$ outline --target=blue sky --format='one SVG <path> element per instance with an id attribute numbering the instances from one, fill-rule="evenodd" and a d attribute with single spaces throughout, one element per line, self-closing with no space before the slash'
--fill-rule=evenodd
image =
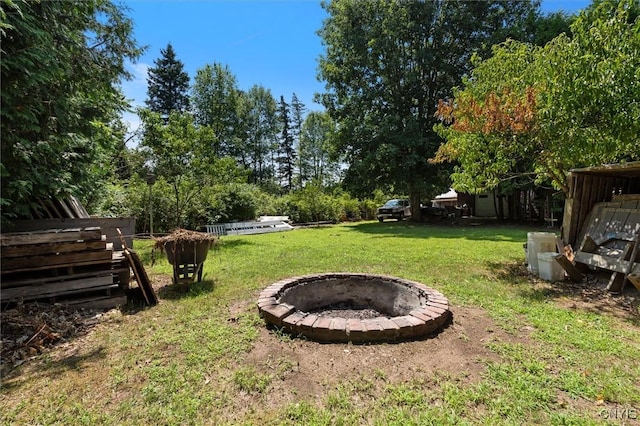
<path id="1" fill-rule="evenodd" d="M 311 110 L 323 110 L 320 105 L 313 103 L 313 94 L 324 90 L 324 84 L 317 81 L 317 59 L 323 52 L 322 42 L 316 33 L 326 15 L 318 0 L 129 0 L 124 3 L 129 9 L 128 14 L 134 22 L 134 35 L 139 44 L 148 46 L 145 53 L 136 64 L 130 64 L 129 68 L 134 76 L 134 80 L 123 83 L 123 90 L 134 106 L 142 106 L 146 97 L 146 81 L 147 71 L 160 56 L 160 50 L 166 47 L 169 42 L 173 45 L 177 58 L 182 61 L 189 76 L 193 79 L 198 69 L 215 62 L 226 64 L 237 78 L 239 89 L 248 90 L 253 84 L 259 84 L 271 90 L 272 95 L 278 100 L 282 94 L 289 103 L 293 92 Z M 543 11 L 563 10 L 569 12 L 575 12 L 589 4 L 590 0 L 542 0 Z M 139 125 L 135 114 L 126 114 L 124 119 L 130 122 L 131 131 Z"/>

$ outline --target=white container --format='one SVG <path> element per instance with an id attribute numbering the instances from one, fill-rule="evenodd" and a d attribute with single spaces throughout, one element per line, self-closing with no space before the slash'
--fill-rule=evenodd
<path id="1" fill-rule="evenodd" d="M 560 264 L 554 259 L 559 254 L 556 252 L 543 252 L 537 254 L 538 265 L 539 269 L 539 278 L 549 281 L 559 281 L 564 279 L 564 271 Z"/>
<path id="2" fill-rule="evenodd" d="M 549 252 L 556 252 L 556 237 L 555 233 L 541 232 L 529 232 L 527 235 L 527 262 L 529 271 L 537 275 L 538 273 L 538 259 L 537 257 L 538 253 Z"/>

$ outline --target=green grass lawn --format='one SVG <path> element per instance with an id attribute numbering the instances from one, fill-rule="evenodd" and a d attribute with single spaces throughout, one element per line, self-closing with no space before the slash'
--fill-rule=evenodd
<path id="1" fill-rule="evenodd" d="M 640 332 L 636 306 L 625 315 L 568 305 L 581 296 L 553 291 L 553 287 L 536 284 L 523 272 L 524 246 L 528 229 L 520 227 L 414 225 L 409 222 L 367 222 L 250 236 L 226 236 L 210 252 L 204 268 L 204 280 L 181 292 L 166 286 L 161 293 L 158 307 L 107 314 L 92 332 L 18 367 L 3 380 L 0 398 L 1 424 L 131 424 L 135 425 L 230 424 L 456 424 L 633 424 L 640 415 Z M 446 294 L 452 306 L 454 324 L 433 339 L 417 342 L 354 347 L 350 345 L 323 345 L 292 338 L 274 331 L 267 332 L 254 304 L 261 289 L 284 277 L 331 271 L 377 273 L 420 281 Z M 446 370 L 432 376 L 418 372 L 409 379 L 395 380 L 390 366 L 377 367 L 373 373 L 357 371 L 335 380 L 324 379 L 314 385 L 323 391 L 314 395 L 297 392 L 290 378 L 314 375 L 294 359 L 297 351 L 372 353 L 416 351 L 432 347 L 437 340 L 456 333 L 459 341 L 473 341 L 488 353 L 478 374 L 470 379 L 465 371 Z M 473 308 L 495 324 L 496 332 L 513 338 L 480 341 L 478 336 L 461 333 L 456 327 L 456 309 Z M 135 246 L 153 280 L 171 274 L 171 268 L 162 256 L 151 266 L 151 242 L 136 241 Z M 275 348 L 260 364 L 251 360 L 257 347 L 266 344 Z M 274 401 L 274 392 L 287 392 L 286 397 Z"/>

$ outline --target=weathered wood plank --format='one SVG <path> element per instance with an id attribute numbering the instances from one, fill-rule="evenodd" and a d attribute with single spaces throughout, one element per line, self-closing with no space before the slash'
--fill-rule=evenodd
<path id="1" fill-rule="evenodd" d="M 33 271 L 37 271 L 58 268 L 69 268 L 84 267 L 88 266 L 98 268 L 102 268 L 103 271 L 106 268 L 110 268 L 111 259 L 101 260 L 93 260 L 77 262 L 70 263 L 57 265 L 38 266 L 34 266 L 27 268 L 5 271 L 4 269 L 0 270 L 0 274 L 4 275 L 7 274 L 12 274 L 20 272 Z"/>
<path id="2" fill-rule="evenodd" d="M 560 254 L 554 258 L 565 271 L 569 276 L 572 281 L 579 283 L 584 279 L 584 275 L 578 270 L 564 254 Z"/>
<path id="3" fill-rule="evenodd" d="M 615 209 L 610 209 L 604 208 L 597 217 L 594 218 L 595 225 L 593 231 L 589 234 L 594 238 L 598 238 L 605 234 L 606 230 L 609 226 L 612 219 L 615 213 Z"/>
<path id="4" fill-rule="evenodd" d="M 629 266 L 630 261 L 622 260 L 615 258 L 591 253 L 577 252 L 575 256 L 576 262 L 608 270 L 622 273 L 626 273 Z M 631 269 L 631 272 L 635 272 L 640 271 L 640 263 L 636 262 Z"/>
<path id="5" fill-rule="evenodd" d="M 113 242 L 115 250 L 121 250 L 123 249 L 116 229 L 121 229 L 125 236 L 125 240 L 128 247 L 133 247 L 133 241 L 132 237 L 135 232 L 135 227 L 136 219 L 132 217 L 124 218 L 87 218 L 61 219 L 46 219 L 23 221 L 16 221 L 12 223 L 12 228 L 5 229 L 6 231 L 17 232 L 29 232 L 50 229 L 73 228 L 100 227 L 103 235 L 106 235 L 107 242 Z"/>
<path id="6" fill-rule="evenodd" d="M 3 277 L 1 285 L 2 291 L 9 288 L 24 286 L 40 285 L 50 283 L 58 283 L 67 281 L 84 279 L 105 276 L 110 276 L 110 275 L 122 272 L 122 269 L 113 269 L 109 268 L 104 270 L 84 272 L 65 275 L 47 276 L 23 279 L 24 278 L 10 279 Z M 126 269 L 128 270 L 128 265 Z"/>
<path id="7" fill-rule="evenodd" d="M 624 272 L 624 277 L 622 285 L 620 290 L 623 290 L 625 286 L 629 275 L 634 272 L 633 267 L 634 263 L 637 259 L 640 247 L 640 234 L 638 234 L 634 243 L 628 243 L 627 250 L 629 249 L 631 244 L 633 244 L 633 248 L 629 257 L 629 261 L 626 269 Z"/>
<path id="8" fill-rule="evenodd" d="M 157 305 L 158 299 L 156 294 L 149 279 L 145 269 L 139 257 L 135 251 L 125 248 L 124 253 L 125 256 L 129 262 L 135 278 L 139 286 L 148 305 L 153 306 Z"/>
<path id="9" fill-rule="evenodd" d="M 575 237 L 577 233 L 582 227 L 579 222 L 579 218 L 581 213 L 581 205 L 582 195 L 581 186 L 584 180 L 584 176 L 580 174 L 576 174 L 574 177 L 574 185 L 573 190 L 571 215 L 570 219 L 569 228 L 570 232 L 568 241 L 569 243 L 573 242 Z"/>
<path id="10" fill-rule="evenodd" d="M 10 233 L 0 234 L 0 246 L 4 247 L 11 246 L 35 244 L 44 244 L 64 242 L 85 241 L 102 241 L 102 230 L 98 227 L 92 227 L 81 229 L 76 228 L 70 229 L 55 229 L 30 232 Z"/>
<path id="11" fill-rule="evenodd" d="M 592 235 L 585 235 L 585 236 L 578 250 L 580 252 L 589 253 L 593 253 L 598 246 L 598 245 L 595 241 L 591 236 Z"/>
<path id="12" fill-rule="evenodd" d="M 628 234 L 640 234 L 640 208 L 634 212 L 630 213 L 623 231 Z"/>
<path id="13" fill-rule="evenodd" d="M 627 222 L 629 215 L 629 209 L 624 209 L 619 209 L 605 209 L 605 212 L 609 212 L 611 210 L 611 216 L 609 220 L 605 225 L 605 227 L 601 234 L 596 237 L 601 237 L 605 235 L 613 233 L 622 232 Z"/>
<path id="14" fill-rule="evenodd" d="M 640 194 L 617 194 L 612 196 L 612 201 L 618 201 L 622 202 L 629 201 L 640 201 Z"/>
<path id="15" fill-rule="evenodd" d="M 90 216 L 84 207 L 74 196 L 70 196 L 67 200 L 68 201 L 70 206 L 74 210 L 76 218 L 85 219 L 90 218 Z"/>
<path id="16" fill-rule="evenodd" d="M 620 292 L 623 288 L 624 284 L 624 274 L 622 273 L 617 272 L 613 272 L 608 282 L 606 289 L 611 292 L 616 293 Z"/>
<path id="17" fill-rule="evenodd" d="M 8 258 L 30 256 L 43 255 L 47 254 L 56 255 L 59 253 L 67 253 L 106 250 L 106 241 L 82 241 L 80 242 L 66 242 L 46 244 L 13 246 L 3 247 L 0 253 L 0 257 L 4 259 Z"/>
<path id="18" fill-rule="evenodd" d="M 3 274 L 24 270 L 42 269 L 46 267 L 71 266 L 82 263 L 83 264 L 94 261 L 105 261 L 110 263 L 112 259 L 112 252 L 108 250 L 95 251 L 72 253 L 32 256 L 28 257 L 10 258 L 1 258 L 0 262 Z"/>
<path id="19" fill-rule="evenodd" d="M 611 232 L 613 233 L 608 233 L 604 235 L 597 240 L 593 240 L 596 245 L 601 246 L 610 242 L 614 240 L 628 241 L 632 241 L 635 237 L 635 232 L 634 234 L 622 232 Z"/>
<path id="20" fill-rule="evenodd" d="M 592 209 L 592 205 L 589 204 L 590 193 L 591 185 L 591 177 L 588 175 L 581 175 L 580 178 L 581 178 L 580 189 L 581 189 L 578 203 L 579 207 L 577 211 L 576 225 L 575 225 L 578 230 L 584 227 L 586 221 L 588 216 Z"/>
<path id="21" fill-rule="evenodd" d="M 632 273 L 627 276 L 628 280 L 639 290 L 640 290 L 640 272 L 635 272 L 637 273 Z"/>
<path id="22" fill-rule="evenodd" d="M 14 301 L 18 299 L 27 300 L 35 300 L 50 297 L 65 295 L 75 294 L 83 292 L 110 288 L 114 286 L 114 276 L 111 274 L 104 276 L 59 282 L 9 288 L 7 289 L 3 288 L 0 294 L 0 298 L 3 302 Z"/>

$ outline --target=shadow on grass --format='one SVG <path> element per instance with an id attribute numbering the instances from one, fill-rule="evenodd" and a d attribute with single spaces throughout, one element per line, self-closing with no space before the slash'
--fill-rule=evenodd
<path id="1" fill-rule="evenodd" d="M 517 242 L 526 241 L 526 233 L 538 229 L 523 225 L 492 221 L 477 222 L 464 220 L 452 222 L 443 220 L 431 222 L 391 221 L 381 223 L 372 222 L 355 223 L 349 226 L 355 231 L 379 236 L 383 238 L 387 237 L 392 238 L 404 237 L 411 238 L 449 238 L 473 240 Z"/>
<path id="2" fill-rule="evenodd" d="M 37 370 L 39 375 L 53 378 L 59 376 L 65 372 L 71 370 L 81 372 L 86 364 L 106 359 L 107 355 L 103 346 L 91 350 L 91 351 L 85 354 L 71 353 L 59 359 L 54 360 L 50 359 L 46 361 L 46 366 Z M 15 367 L 9 364 L 2 364 L 2 378 L 0 381 L 3 391 L 9 391 L 13 388 L 24 386 L 22 382 L 15 379 L 22 375 L 23 371 L 22 366 Z M 89 332 L 85 332 L 68 340 L 74 340 Z M 58 344 L 53 345 L 58 347 Z"/>
<path id="3" fill-rule="evenodd" d="M 197 297 L 214 291 L 214 280 L 204 280 L 200 282 L 182 283 L 172 283 L 161 288 L 157 292 L 159 299 L 176 300 Z"/>
<path id="4" fill-rule="evenodd" d="M 552 300 L 561 308 L 579 310 L 602 315 L 612 316 L 623 320 L 635 326 L 640 326 L 640 295 L 637 289 L 631 284 L 627 285 L 622 293 L 614 294 L 606 290 L 609 273 L 603 273 L 593 272 L 585 275 L 585 279 L 580 283 L 575 283 L 567 279 L 560 281 L 550 282 L 543 280 L 528 272 L 526 266 L 520 263 L 504 263 L 492 262 L 487 265 L 499 280 L 509 283 L 518 287 L 518 295 L 529 302 L 543 303 Z"/>
<path id="5" fill-rule="evenodd" d="M 247 239 L 233 239 L 229 240 L 229 239 L 223 237 L 218 241 L 210 251 L 213 250 L 214 252 L 219 251 L 226 251 L 235 250 L 243 246 L 251 245 L 255 245 L 255 243 Z"/>
<path id="6" fill-rule="evenodd" d="M 148 266 L 167 259 L 166 255 L 162 249 L 155 248 L 151 245 L 139 246 L 134 250 L 138 255 L 143 265 Z M 223 239 L 219 239 L 213 247 L 209 249 L 208 256 L 212 254 L 224 251 L 232 251 L 248 245 L 254 245 L 255 243 L 245 239 L 235 239 L 231 240 Z"/>

